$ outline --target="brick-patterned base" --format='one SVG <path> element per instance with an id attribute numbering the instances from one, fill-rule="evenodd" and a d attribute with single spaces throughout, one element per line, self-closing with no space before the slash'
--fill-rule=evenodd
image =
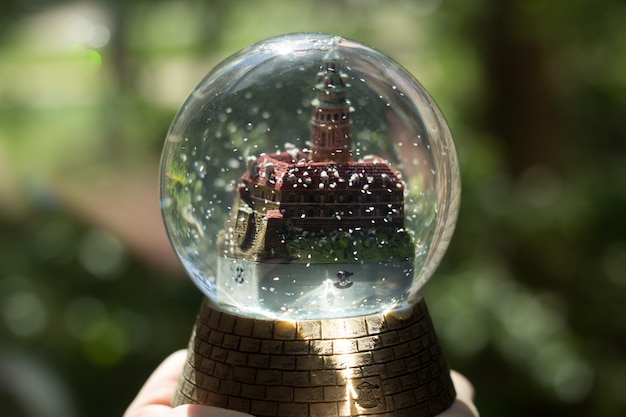
<path id="1" fill-rule="evenodd" d="M 381 314 L 339 319 L 288 321 L 241 317 L 215 309 L 206 298 L 202 304 L 191 339 L 188 360 L 173 404 L 202 403 L 236 410 L 262 417 L 342 417 L 355 416 L 408 417 L 432 417 L 447 409 L 456 398 L 447 365 L 439 347 L 433 326 L 423 298 L 414 308 L 411 315 L 403 318 Z"/>

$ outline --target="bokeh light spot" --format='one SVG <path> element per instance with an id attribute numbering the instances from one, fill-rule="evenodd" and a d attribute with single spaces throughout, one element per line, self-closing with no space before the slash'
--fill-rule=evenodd
<path id="1" fill-rule="evenodd" d="M 69 302 L 65 310 L 64 320 L 67 328 L 70 333 L 77 338 L 82 339 L 88 337 L 91 328 L 94 324 L 102 321 L 107 318 L 107 311 L 103 302 L 96 298 L 89 296 L 79 296 Z"/>
<path id="2" fill-rule="evenodd" d="M 40 334 L 45 328 L 47 320 L 47 312 L 41 300 L 34 294 L 30 292 L 18 292 L 11 295 L 4 300 L 2 304 L 2 314 L 7 326 L 16 336 L 23 337 L 30 337 Z"/>
<path id="3" fill-rule="evenodd" d="M 120 362 L 126 356 L 128 349 L 128 341 L 122 326 L 118 323 L 111 320 L 100 320 L 90 328 L 83 343 L 83 351 L 85 355 L 93 364 L 101 366 L 111 366 Z"/>
<path id="4" fill-rule="evenodd" d="M 82 266 L 88 271 L 98 278 L 106 280 L 116 278 L 124 265 L 125 261 L 125 248 L 119 239 L 111 233 L 105 230 L 95 229 L 86 234 L 81 243 L 79 251 L 79 259 Z"/>

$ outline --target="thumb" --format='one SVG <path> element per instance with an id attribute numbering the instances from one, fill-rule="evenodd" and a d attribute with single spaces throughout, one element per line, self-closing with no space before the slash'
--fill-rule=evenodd
<path id="1" fill-rule="evenodd" d="M 195 404 L 187 404 L 176 407 L 172 411 L 171 417 L 254 417 L 249 414 L 227 409 L 211 406 L 207 406 Z"/>

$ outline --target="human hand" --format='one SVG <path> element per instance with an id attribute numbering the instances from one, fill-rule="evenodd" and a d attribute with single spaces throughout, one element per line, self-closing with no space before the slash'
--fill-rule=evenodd
<path id="1" fill-rule="evenodd" d="M 148 379 L 126 411 L 123 417 L 253 417 L 248 414 L 216 407 L 193 404 L 182 405 L 172 408 L 171 402 L 177 388 L 178 380 L 183 369 L 187 354 L 186 350 L 181 350 L 174 353 L 162 362 Z M 474 392 L 471 383 L 463 376 L 453 371 L 451 375 L 458 396 L 451 407 L 436 417 L 478 417 L 479 415 L 473 403 Z"/>
<path id="2" fill-rule="evenodd" d="M 178 380 L 185 364 L 187 354 L 187 350 L 181 350 L 172 354 L 160 364 L 148 379 L 126 411 L 123 417 L 253 417 L 248 414 L 216 407 L 193 404 L 187 404 L 172 408 L 172 399 L 177 388 Z"/>

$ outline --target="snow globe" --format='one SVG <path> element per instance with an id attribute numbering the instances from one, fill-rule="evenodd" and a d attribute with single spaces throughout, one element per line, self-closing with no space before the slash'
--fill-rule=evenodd
<path id="1" fill-rule="evenodd" d="M 188 361 L 174 403 L 206 403 L 262 416 L 319 415 L 348 416 L 390 415 L 435 416 L 449 407 L 456 396 L 420 290 L 434 272 L 449 242 L 456 221 L 460 195 L 458 162 L 452 138 L 441 112 L 423 87 L 402 67 L 384 54 L 353 40 L 326 34 L 298 33 L 269 39 L 241 50 L 215 67 L 196 87 L 178 113 L 166 138 L 161 167 L 161 207 L 170 242 L 192 279 L 205 295 L 191 339 Z"/>

